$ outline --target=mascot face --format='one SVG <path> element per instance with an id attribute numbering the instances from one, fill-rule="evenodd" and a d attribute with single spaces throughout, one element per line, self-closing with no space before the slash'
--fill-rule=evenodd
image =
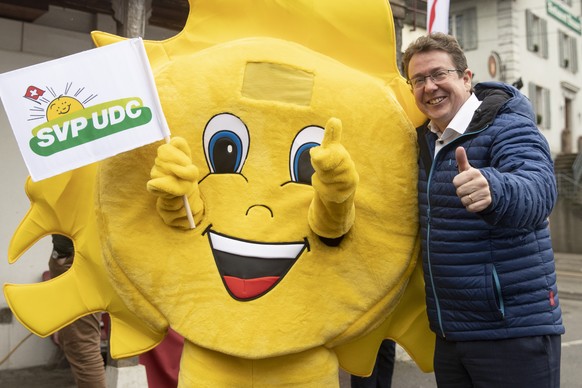
<path id="1" fill-rule="evenodd" d="M 184 137 L 190 146 L 193 161 L 200 171 L 199 187 L 205 210 L 202 221 L 192 231 L 168 227 L 156 212 L 156 198 L 145 190 L 159 144 L 143 147 L 102 162 L 98 175 L 97 202 L 98 226 L 108 268 L 118 290 L 130 307 L 146 320 L 154 320 L 151 310 L 161 313 L 173 328 L 195 344 L 235 355 L 247 356 L 251 348 L 256 358 L 309 348 L 359 332 L 366 325 L 385 318 L 402 292 L 414 264 L 414 250 L 417 227 L 415 175 L 416 155 L 414 131 L 404 112 L 381 81 L 293 43 L 269 38 L 249 38 L 222 44 L 178 58 L 157 69 L 155 76 L 164 112 L 173 136 Z M 309 150 L 321 143 L 326 122 L 336 116 L 344 125 L 341 141 L 353 159 L 360 178 L 355 197 L 356 222 L 338 246 L 327 246 L 308 226 L 308 209 L 313 196 Z"/>

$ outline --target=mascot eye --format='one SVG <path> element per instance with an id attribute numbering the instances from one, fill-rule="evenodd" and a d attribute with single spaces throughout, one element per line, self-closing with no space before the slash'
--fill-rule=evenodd
<path id="1" fill-rule="evenodd" d="M 311 184 L 311 177 L 314 172 L 311 162 L 309 151 L 312 148 L 320 145 L 323 138 L 324 130 L 322 127 L 314 126 L 310 126 L 301 130 L 294 139 L 290 152 L 290 158 L 289 163 L 291 180 L 295 182 L 306 184 Z"/>
<path id="2" fill-rule="evenodd" d="M 220 131 L 213 135 L 208 146 L 209 151 L 208 155 L 212 171 L 216 173 L 231 173 L 238 172 L 241 164 L 241 157 L 242 143 L 239 137 L 235 133 L 228 131 Z"/>
<path id="3" fill-rule="evenodd" d="M 209 168 L 212 173 L 240 173 L 247 157 L 249 145 L 249 134 L 246 126 L 241 119 L 234 115 L 226 113 L 215 115 L 208 123 L 205 128 L 203 138 L 205 155 Z"/>

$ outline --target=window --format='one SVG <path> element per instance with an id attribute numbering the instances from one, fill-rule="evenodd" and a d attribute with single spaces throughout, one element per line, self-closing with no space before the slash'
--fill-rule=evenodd
<path id="1" fill-rule="evenodd" d="M 559 58 L 559 66 L 572 72 L 572 73 L 576 73 L 578 71 L 576 38 L 570 36 L 566 34 L 561 31 L 558 31 Z"/>
<path id="2" fill-rule="evenodd" d="M 405 19 L 404 23 L 412 26 L 412 30 L 416 30 L 416 28 L 421 28 L 426 29 L 427 13 L 427 0 L 405 0 Z"/>
<path id="3" fill-rule="evenodd" d="M 526 27 L 527 49 L 541 57 L 548 58 L 548 54 L 547 21 L 534 14 L 529 10 L 526 10 Z"/>
<path id="4" fill-rule="evenodd" d="M 452 13 L 450 14 L 449 21 L 449 32 L 456 37 L 461 47 L 465 50 L 474 50 L 478 48 L 477 29 L 477 17 L 476 8 L 470 8 Z"/>
<path id="5" fill-rule="evenodd" d="M 533 83 L 529 83 L 529 98 L 532 104 L 536 118 L 536 123 L 539 128 L 546 129 L 550 129 L 551 123 L 550 97 L 550 93 L 549 89 L 544 88 Z"/>

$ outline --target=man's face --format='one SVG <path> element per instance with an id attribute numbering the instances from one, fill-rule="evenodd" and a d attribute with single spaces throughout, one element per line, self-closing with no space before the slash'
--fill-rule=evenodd
<path id="1" fill-rule="evenodd" d="M 449 72 L 443 81 L 436 83 L 429 77 L 426 78 L 424 83 L 419 87 L 413 87 L 413 93 L 418 107 L 426 116 L 430 118 L 439 131 L 443 132 L 463 104 L 470 96 L 472 72 L 467 69 L 464 73 L 456 72 Z M 409 63 L 408 72 L 410 79 L 421 76 L 427 76 L 441 70 L 451 70 L 456 69 L 449 54 L 443 51 L 435 50 L 436 51 L 424 52 L 413 55 Z"/>

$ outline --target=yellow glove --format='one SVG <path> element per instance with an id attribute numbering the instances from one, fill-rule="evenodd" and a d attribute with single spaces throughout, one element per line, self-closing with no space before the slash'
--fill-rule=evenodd
<path id="1" fill-rule="evenodd" d="M 156 207 L 159 214 L 167 225 L 184 229 L 189 229 L 190 227 L 184 204 L 183 196 L 187 196 L 195 221 L 197 225 L 203 216 L 204 205 L 200 195 L 198 183 L 199 173 L 198 169 L 192 162 L 190 149 L 185 139 L 178 137 L 174 137 L 167 143 L 160 146 L 150 175 L 152 179 L 147 184 L 148 191 L 158 197 Z"/>
<path id="2" fill-rule="evenodd" d="M 354 197 L 359 178 L 352 159 L 345 147 L 340 143 L 342 131 L 342 122 L 336 118 L 331 118 L 327 122 L 321 146 L 310 149 L 311 162 L 315 172 L 312 177 L 312 185 L 315 190 L 315 194 L 309 208 L 308 221 L 311 228 L 318 236 L 329 238 L 337 238 L 346 234 L 354 224 L 355 215 Z"/>

